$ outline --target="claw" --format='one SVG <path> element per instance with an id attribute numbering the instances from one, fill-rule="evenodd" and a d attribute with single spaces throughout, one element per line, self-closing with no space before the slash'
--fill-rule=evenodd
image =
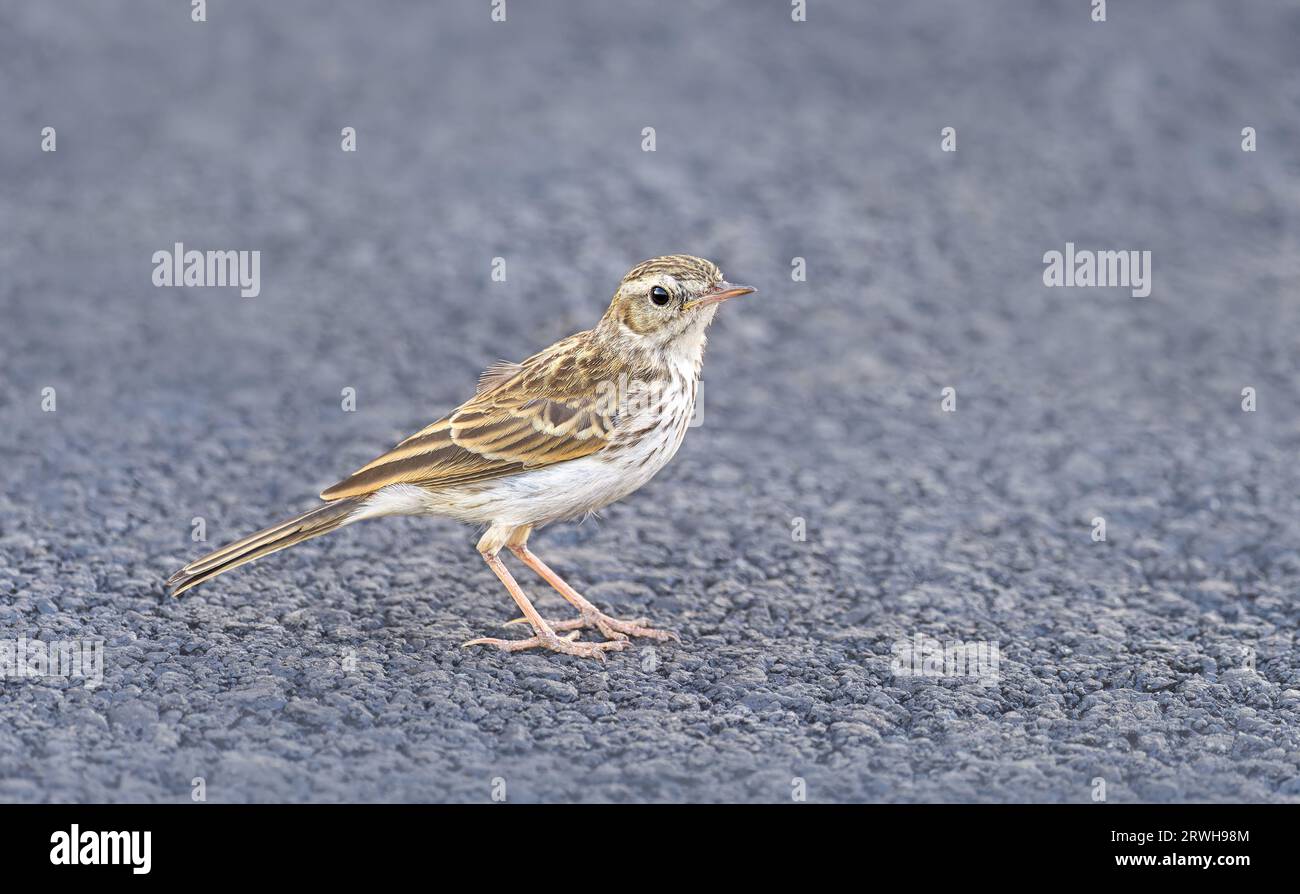
<path id="1" fill-rule="evenodd" d="M 595 627 L 607 640 L 624 641 L 632 637 L 642 637 L 665 641 L 681 642 L 680 638 L 675 632 L 651 628 L 649 619 L 642 617 L 629 620 L 617 619 L 595 610 L 583 612 L 579 617 L 560 620 L 547 620 L 553 631 L 577 631 L 584 628 Z M 504 622 L 503 626 L 507 626 L 530 623 L 523 617 Z"/>
<path id="2" fill-rule="evenodd" d="M 562 653 L 605 661 L 604 651 L 620 651 L 626 646 L 624 641 L 590 642 L 578 642 L 579 632 L 576 630 L 564 636 L 558 636 L 552 633 L 541 633 L 529 638 L 520 640 L 508 640 L 484 637 L 464 642 L 461 647 L 477 645 L 494 646 L 503 651 L 512 652 L 535 648 L 544 648 Z"/>

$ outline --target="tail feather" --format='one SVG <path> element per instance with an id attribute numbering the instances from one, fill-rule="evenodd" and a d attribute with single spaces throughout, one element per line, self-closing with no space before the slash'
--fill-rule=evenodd
<path id="1" fill-rule="evenodd" d="M 213 577 L 254 560 L 332 531 L 343 525 L 364 500 L 355 498 L 336 501 L 250 535 L 221 548 L 188 564 L 169 578 L 167 583 L 174 597 Z"/>

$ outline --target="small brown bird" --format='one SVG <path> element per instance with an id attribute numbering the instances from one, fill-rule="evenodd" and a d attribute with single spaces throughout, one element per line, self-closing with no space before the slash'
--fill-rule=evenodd
<path id="1" fill-rule="evenodd" d="M 360 520 L 391 515 L 435 515 L 488 526 L 476 547 L 518 605 L 535 635 L 521 640 L 482 638 L 467 642 L 513 651 L 537 647 L 603 660 L 605 651 L 622 649 L 630 636 L 670 639 L 674 635 L 649 627 L 646 619 L 621 620 L 602 613 L 526 547 L 530 531 L 548 523 L 587 515 L 639 489 L 675 455 L 692 417 L 708 327 L 722 301 L 755 291 L 726 282 L 716 264 L 690 255 L 670 255 L 640 263 L 623 278 L 604 316 L 593 329 L 572 335 L 520 363 L 498 362 L 482 373 L 475 397 L 320 494 L 326 505 L 239 540 L 185 566 L 167 581 L 175 595 L 230 569 Z M 577 618 L 554 622 L 541 617 L 497 554 L 506 547 L 579 610 Z M 579 628 L 594 627 L 607 639 L 597 642 L 577 641 Z"/>

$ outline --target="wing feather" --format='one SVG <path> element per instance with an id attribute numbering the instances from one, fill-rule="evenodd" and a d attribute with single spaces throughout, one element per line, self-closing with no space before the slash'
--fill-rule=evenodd
<path id="1" fill-rule="evenodd" d="M 371 493 L 390 484 L 407 483 L 436 488 L 486 480 L 592 455 L 609 446 L 617 423 L 591 378 L 574 375 L 573 359 L 564 349 L 570 338 L 520 364 L 496 363 L 483 374 L 476 395 L 449 415 L 414 434 L 345 479 L 322 492 L 321 499 L 332 500 Z"/>
<path id="2" fill-rule="evenodd" d="M 522 364 L 503 360 L 499 360 L 490 365 L 480 376 L 476 393 L 480 395 L 511 379 L 523 369 Z"/>

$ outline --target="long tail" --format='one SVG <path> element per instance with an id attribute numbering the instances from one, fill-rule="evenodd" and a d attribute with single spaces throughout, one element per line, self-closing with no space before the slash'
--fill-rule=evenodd
<path id="1" fill-rule="evenodd" d="M 246 563 L 334 530 L 344 524 L 365 499 L 365 497 L 338 500 L 243 538 L 190 563 L 169 578 L 167 584 L 176 596 L 193 587 L 216 576 Z"/>

